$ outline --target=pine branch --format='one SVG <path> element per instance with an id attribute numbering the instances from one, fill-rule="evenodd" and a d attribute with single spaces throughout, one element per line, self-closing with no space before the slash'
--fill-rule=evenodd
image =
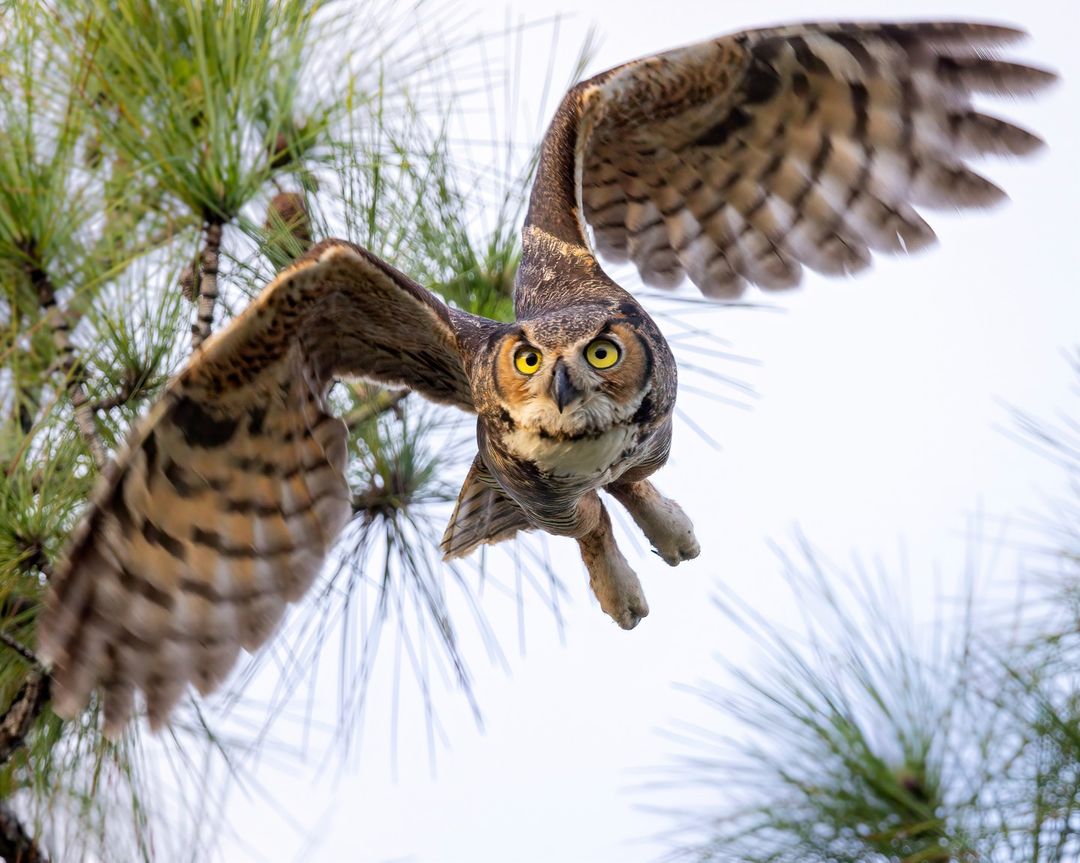
<path id="1" fill-rule="evenodd" d="M 167 224 L 135 244 L 125 248 L 122 256 L 95 252 L 95 259 L 100 260 L 98 267 L 99 271 L 105 272 L 124 268 L 127 264 L 167 245 L 175 239 L 184 226 L 170 220 Z M 118 232 L 119 228 L 111 227 L 106 236 Z"/>
<path id="2" fill-rule="evenodd" d="M 0 619 L 7 619 L 29 613 L 37 608 L 39 603 L 22 596 L 9 594 L 0 600 Z M 52 577 L 51 567 L 46 563 L 42 562 L 37 564 L 39 569 L 48 579 Z"/>
<path id="3" fill-rule="evenodd" d="M 7 863 L 48 863 L 48 858 L 24 829 L 18 817 L 8 805 L 0 802 L 0 857 Z"/>
<path id="4" fill-rule="evenodd" d="M 85 388 L 82 370 L 70 338 L 71 323 L 67 312 L 58 306 L 55 289 L 47 274 L 38 266 L 29 266 L 28 273 L 32 284 L 37 292 L 39 304 L 49 322 L 53 343 L 58 355 L 58 365 L 66 380 L 66 389 L 74 411 L 75 422 L 98 468 L 102 468 L 106 462 L 105 449 L 96 427 L 92 407 Z"/>
<path id="5" fill-rule="evenodd" d="M 13 754 L 22 746 L 31 727 L 50 698 L 51 692 L 51 679 L 40 670 L 35 670 L 29 675 L 0 721 L 0 765 L 6 764 Z"/>
<path id="6" fill-rule="evenodd" d="M 201 280 L 200 280 L 196 322 L 192 326 L 192 350 L 196 350 L 211 333 L 214 309 L 218 296 L 217 280 L 223 227 L 220 221 L 212 220 L 206 223 L 204 231 L 204 241 L 200 261 Z"/>
<path id="7" fill-rule="evenodd" d="M 29 663 L 34 666 L 39 666 L 40 664 L 35 654 L 28 648 L 8 633 L 0 629 L 0 642 L 18 654 Z"/>
<path id="8" fill-rule="evenodd" d="M 135 396 L 139 389 L 139 382 L 135 375 L 126 378 L 117 392 L 110 396 L 92 402 L 92 409 L 95 413 L 109 410 L 125 404 Z"/>
<path id="9" fill-rule="evenodd" d="M 0 643 L 16 653 L 31 666 L 32 670 L 0 721 L 0 765 L 6 764 L 15 751 L 22 746 L 32 725 L 50 698 L 51 681 L 34 652 L 8 633 L 0 629 Z"/>
<path id="10" fill-rule="evenodd" d="M 28 389 L 22 389 L 17 399 L 18 403 L 18 417 L 19 427 L 24 435 L 29 435 L 33 428 L 36 412 L 39 407 L 37 396 L 34 392 Z"/>
<path id="11" fill-rule="evenodd" d="M 381 390 L 375 395 L 371 402 L 355 409 L 344 416 L 343 420 L 350 432 L 384 414 L 396 409 L 409 395 L 411 391 L 406 389 L 397 391 Z"/>

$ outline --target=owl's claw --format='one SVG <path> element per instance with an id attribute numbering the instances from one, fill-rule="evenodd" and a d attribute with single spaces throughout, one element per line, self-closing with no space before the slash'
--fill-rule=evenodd
<path id="1" fill-rule="evenodd" d="M 589 567 L 590 583 L 603 611 L 607 614 L 624 630 L 633 629 L 650 611 L 638 578 L 618 549 L 613 544 L 605 558 L 592 561 Z"/>
<path id="2" fill-rule="evenodd" d="M 592 498 L 597 508 L 597 525 L 595 529 L 577 540 L 588 572 L 591 587 L 604 612 L 610 616 L 624 630 L 632 629 L 650 612 L 638 577 L 618 548 L 611 530 L 610 518 L 597 498 Z"/>
<path id="3" fill-rule="evenodd" d="M 692 522 L 676 502 L 661 495 L 650 482 L 644 480 L 622 486 L 613 486 L 608 489 L 626 508 L 653 546 L 652 550 L 670 566 L 675 566 L 684 561 L 696 558 L 700 552 L 700 546 L 695 536 Z"/>
<path id="4" fill-rule="evenodd" d="M 631 593 L 622 597 L 621 608 L 618 612 L 603 608 L 623 630 L 630 630 L 636 627 L 641 620 L 649 614 L 649 607 L 638 583 L 636 593 Z"/>
<path id="5" fill-rule="evenodd" d="M 682 562 L 696 558 L 700 553 L 700 546 L 693 532 L 693 528 L 687 519 L 686 531 L 668 538 L 670 541 L 664 549 L 653 547 L 652 551 L 660 557 L 670 566 L 676 566 Z"/>

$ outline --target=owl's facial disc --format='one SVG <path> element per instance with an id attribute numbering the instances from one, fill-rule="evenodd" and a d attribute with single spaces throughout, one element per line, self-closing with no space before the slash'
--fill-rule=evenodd
<path id="1" fill-rule="evenodd" d="M 551 318 L 523 323 L 499 344 L 494 361 L 499 410 L 509 415 L 519 430 L 557 436 L 599 431 L 631 417 L 649 388 L 651 361 L 650 350 L 632 322 L 604 313 L 587 319 L 578 312 L 570 320 Z"/>
<path id="2" fill-rule="evenodd" d="M 553 371 L 550 395 L 561 413 L 576 399 L 602 390 L 607 372 L 614 369 L 621 359 L 623 351 L 610 333 L 608 337 L 597 337 L 584 344 L 575 345 L 556 361 Z"/>

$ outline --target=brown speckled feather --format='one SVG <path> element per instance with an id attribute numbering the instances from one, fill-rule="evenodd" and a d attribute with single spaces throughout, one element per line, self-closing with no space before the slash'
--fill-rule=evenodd
<path id="1" fill-rule="evenodd" d="M 465 556 L 481 545 L 501 542 L 512 537 L 522 530 L 531 530 L 534 526 L 515 502 L 508 497 L 491 474 L 478 453 L 463 484 L 455 509 L 445 530 L 440 546 L 447 561 Z"/>
<path id="2" fill-rule="evenodd" d="M 750 283 L 770 290 L 797 285 L 803 266 L 828 274 L 851 274 L 868 266 L 872 252 L 914 251 L 933 241 L 935 235 L 914 207 L 964 207 L 988 205 L 1002 198 L 1002 190 L 969 168 L 967 158 L 988 153 L 1026 154 L 1042 143 L 1033 134 L 975 109 L 974 94 L 1024 95 L 1053 81 L 1052 73 L 999 59 L 991 53 L 995 46 L 1016 40 L 1023 33 L 1003 26 L 956 23 L 854 24 L 802 24 L 738 33 L 632 62 L 579 84 L 567 95 L 546 138 L 527 222 L 570 244 L 588 245 L 579 214 L 592 230 L 598 252 L 611 260 L 632 260 L 647 284 L 670 288 L 686 275 L 707 296 L 734 297 Z"/>
<path id="3" fill-rule="evenodd" d="M 131 716 L 136 689 L 144 693 L 151 724 L 161 724 L 190 681 L 204 694 L 221 682 L 243 648 L 253 650 L 272 633 L 288 604 L 303 595 L 352 509 L 345 477 L 346 433 L 343 422 L 328 415 L 324 394 L 334 375 L 349 374 L 412 388 L 433 399 L 472 411 L 472 398 L 450 323 L 452 313 L 428 292 L 371 255 L 346 243 L 322 243 L 281 275 L 231 325 L 205 343 L 148 416 L 135 427 L 124 450 L 105 473 L 53 579 L 37 637 L 41 658 L 54 665 L 53 705 L 62 716 L 76 716 L 95 686 L 105 687 L 106 732 L 117 733 Z"/>

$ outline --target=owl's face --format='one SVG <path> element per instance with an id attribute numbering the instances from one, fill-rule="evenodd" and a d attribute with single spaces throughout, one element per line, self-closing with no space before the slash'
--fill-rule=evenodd
<path id="1" fill-rule="evenodd" d="M 506 411 L 519 429 L 560 437 L 605 430 L 632 417 L 648 391 L 653 362 L 651 349 L 631 320 L 611 315 L 610 308 L 577 308 L 535 320 L 520 322 L 495 345 L 494 380 L 500 408 Z"/>

